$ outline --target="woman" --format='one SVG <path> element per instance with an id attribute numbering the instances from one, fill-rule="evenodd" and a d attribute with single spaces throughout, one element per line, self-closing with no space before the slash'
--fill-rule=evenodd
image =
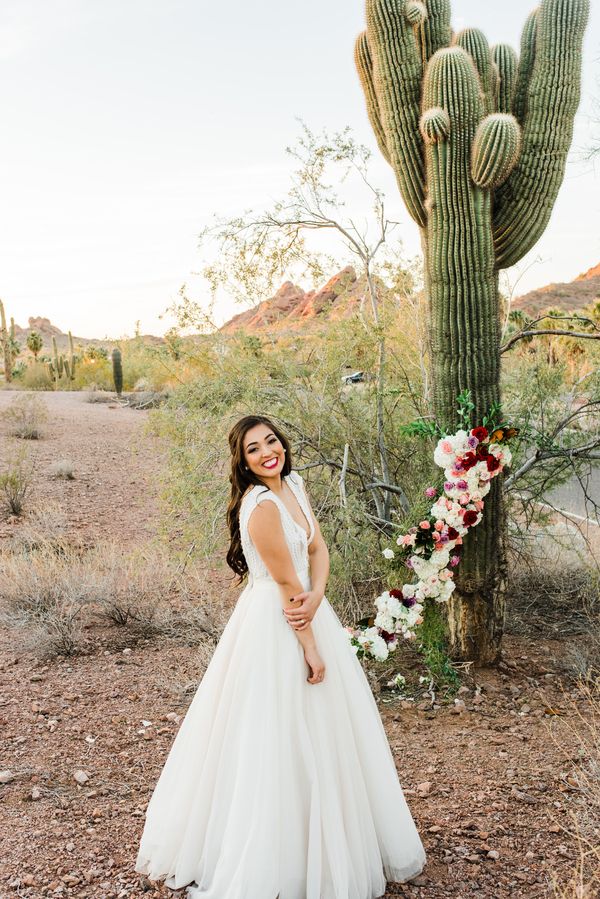
<path id="1" fill-rule="evenodd" d="M 400 786 L 378 709 L 361 666 L 334 611 L 324 594 L 329 568 L 328 552 L 299 474 L 293 470 L 289 442 L 273 422 L 263 416 L 245 416 L 230 430 L 231 496 L 227 516 L 231 539 L 226 562 L 240 577 L 249 576 L 177 734 L 148 806 L 135 869 L 174 888 L 188 885 L 187 899 L 371 899 L 384 895 L 387 880 L 405 881 L 422 870 L 425 852 Z"/>

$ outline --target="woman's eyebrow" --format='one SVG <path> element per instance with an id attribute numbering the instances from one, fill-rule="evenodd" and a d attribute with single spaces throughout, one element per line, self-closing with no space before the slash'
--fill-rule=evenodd
<path id="1" fill-rule="evenodd" d="M 246 449 L 250 449 L 249 448 L 254 445 L 258 445 L 258 441 L 251 441 L 246 445 Z M 272 432 L 268 434 L 267 434 L 265 439 L 267 439 L 272 436 L 275 436 Z"/>

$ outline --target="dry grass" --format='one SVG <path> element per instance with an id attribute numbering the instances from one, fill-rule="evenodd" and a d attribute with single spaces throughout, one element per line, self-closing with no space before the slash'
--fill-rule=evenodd
<path id="1" fill-rule="evenodd" d="M 75 477 L 73 463 L 68 460 L 59 460 L 51 465 L 49 471 L 49 476 L 56 479 L 73 480 Z"/>
<path id="2" fill-rule="evenodd" d="M 577 685 L 580 697 L 577 701 L 564 692 L 563 715 L 555 720 L 549 730 L 549 737 L 559 749 L 566 763 L 566 770 L 560 773 L 569 799 L 567 822 L 560 818 L 557 822 L 569 843 L 577 848 L 572 869 L 566 878 L 552 877 L 554 893 L 560 899 L 591 899 L 600 895 L 600 677 L 581 679 Z"/>
<path id="3" fill-rule="evenodd" d="M 24 439 L 40 439 L 43 435 L 43 427 L 48 419 L 48 412 L 46 404 L 40 396 L 28 393 L 21 393 L 13 400 L 4 413 L 9 426 L 10 433 L 14 436 Z"/>
<path id="4" fill-rule="evenodd" d="M 507 618 L 507 632 L 532 637 L 545 636 L 561 640 L 569 639 L 566 651 L 566 666 L 573 676 L 585 678 L 600 674 L 600 575 L 596 568 L 582 564 L 567 566 L 547 563 L 529 566 L 521 565 L 512 573 Z"/>
<path id="5" fill-rule="evenodd" d="M 25 499 L 29 493 L 31 488 L 33 472 L 33 466 L 24 449 L 20 448 L 3 472 L 0 472 L 0 513 L 7 517 L 13 515 L 19 517 L 23 512 Z"/>
<path id="6" fill-rule="evenodd" d="M 148 545 L 133 552 L 124 552 L 117 543 L 105 541 L 91 549 L 83 549 L 66 540 L 57 521 L 46 521 L 43 530 L 30 523 L 0 556 L 0 622 L 21 632 L 20 641 L 26 650 L 44 658 L 96 651 L 101 639 L 106 639 L 105 628 L 118 628 L 122 633 L 120 639 L 113 630 L 113 639 L 130 643 L 136 639 L 163 636 L 188 645 L 205 646 L 209 658 L 226 620 L 227 610 L 217 602 L 210 600 L 201 570 L 188 569 L 183 575 L 160 546 Z"/>

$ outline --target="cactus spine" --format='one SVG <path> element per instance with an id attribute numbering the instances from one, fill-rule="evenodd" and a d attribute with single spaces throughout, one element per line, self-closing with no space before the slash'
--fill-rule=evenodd
<path id="1" fill-rule="evenodd" d="M 437 420 L 453 428 L 458 395 L 465 390 L 472 391 L 474 425 L 500 397 L 499 312 L 498 271 L 521 260 L 544 232 L 562 182 L 580 96 L 582 41 L 589 13 L 589 0 L 546 0 L 526 19 L 520 57 L 503 43 L 491 48 L 481 30 L 467 28 L 454 36 L 450 26 L 450 0 L 367 0 L 367 30 L 356 39 L 355 60 L 367 103 L 367 110 L 380 150 L 393 167 L 404 202 L 421 230 L 430 318 L 429 326 L 434 408 Z M 452 649 L 456 656 L 488 662 L 498 658 L 503 627 L 505 567 L 503 543 L 504 517 L 500 479 L 495 480 L 487 501 L 485 517 L 466 544 L 456 590 L 448 607 Z"/>
<path id="2" fill-rule="evenodd" d="M 120 350 L 116 347 L 112 352 L 112 356 L 113 379 L 116 393 L 119 397 L 122 392 L 123 382 L 122 359 Z"/>

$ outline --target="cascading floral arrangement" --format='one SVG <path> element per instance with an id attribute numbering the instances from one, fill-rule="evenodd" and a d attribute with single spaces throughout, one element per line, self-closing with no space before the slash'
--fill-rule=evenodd
<path id="1" fill-rule="evenodd" d="M 397 536 L 395 549 L 387 548 L 382 551 L 386 559 L 402 564 L 415 574 L 417 581 L 384 591 L 375 601 L 377 615 L 346 628 L 351 644 L 359 657 L 364 655 L 383 662 L 397 646 L 400 638 L 415 639 L 417 627 L 423 622 L 424 602 L 429 599 L 440 603 L 447 602 L 455 588 L 454 570 L 460 562 L 460 548 L 467 533 L 481 521 L 484 508 L 484 498 L 490 490 L 490 482 L 511 464 L 512 454 L 506 443 L 518 434 L 517 428 L 493 423 L 499 411 L 495 406 L 484 419 L 483 425 L 469 429 L 464 428 L 451 435 L 443 433 L 437 425 L 419 422 L 407 429 L 410 433 L 439 437 L 434 454 L 434 463 L 445 471 L 443 486 L 426 488 L 425 493 L 433 502 L 428 516 L 406 533 Z M 459 416 L 468 422 L 471 408 L 470 396 L 467 392 L 459 397 Z"/>

